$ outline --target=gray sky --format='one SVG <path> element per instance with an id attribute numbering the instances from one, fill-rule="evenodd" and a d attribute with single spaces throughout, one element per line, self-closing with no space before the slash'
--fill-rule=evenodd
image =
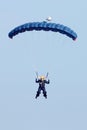
<path id="1" fill-rule="evenodd" d="M 66 0 L 64 3 L 64 0 L 43 0 L 45 1 L 37 0 L 38 1 L 32 0 L 14 0 L 16 1 L 8 0 L 1 0 L 0 5 L 0 130 L 53 130 L 78 130 L 87 129 L 87 35 L 86 37 L 87 31 L 87 18 L 86 14 L 87 10 L 87 1 L 85 0 L 81 1 L 77 0 L 72 0 L 74 1 Z M 67 26 L 77 32 L 78 36 L 77 40 L 74 41 L 66 36 L 59 33 L 47 32 L 42 31 L 38 32 L 35 31 L 31 32 L 27 32 L 20 34 L 16 36 L 12 40 L 8 38 L 8 33 L 15 27 L 28 22 L 37 21 L 44 21 L 48 16 L 52 17 L 53 22 L 59 23 Z M 46 85 L 48 100 L 44 99 L 42 93 L 36 101 L 35 96 L 38 86 L 38 84 L 35 84 L 35 71 L 39 71 L 37 72 L 44 75 L 49 72 L 50 85 Z"/>

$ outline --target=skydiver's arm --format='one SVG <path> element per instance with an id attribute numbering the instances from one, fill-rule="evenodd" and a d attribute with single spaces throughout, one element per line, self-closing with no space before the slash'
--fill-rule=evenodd
<path id="1" fill-rule="evenodd" d="M 38 83 L 39 83 L 39 81 L 36 77 L 35 82 Z"/>
<path id="2" fill-rule="evenodd" d="M 50 82 L 49 78 L 48 81 L 46 79 L 45 83 L 47 84 L 51 83 Z"/>

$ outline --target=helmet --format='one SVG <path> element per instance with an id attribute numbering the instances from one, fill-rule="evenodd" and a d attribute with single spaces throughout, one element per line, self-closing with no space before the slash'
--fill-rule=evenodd
<path id="1" fill-rule="evenodd" d="M 45 80 L 45 76 L 40 76 L 41 81 L 42 80 Z"/>

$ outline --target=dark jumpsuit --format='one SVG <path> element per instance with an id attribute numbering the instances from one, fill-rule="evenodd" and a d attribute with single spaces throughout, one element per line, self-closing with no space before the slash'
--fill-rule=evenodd
<path id="1" fill-rule="evenodd" d="M 36 79 L 36 83 L 39 83 L 39 87 L 35 98 L 37 98 L 40 94 L 42 89 L 43 93 L 43 95 L 46 99 L 47 97 L 47 93 L 45 87 L 45 83 L 48 84 L 50 83 L 49 79 L 48 81 L 46 80 Z"/>

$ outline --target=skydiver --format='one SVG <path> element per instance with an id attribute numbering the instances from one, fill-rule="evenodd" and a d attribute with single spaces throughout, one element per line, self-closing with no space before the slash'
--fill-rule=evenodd
<path id="1" fill-rule="evenodd" d="M 47 93 L 45 88 L 45 84 L 49 84 L 50 82 L 49 78 L 47 81 L 46 78 L 47 77 L 41 76 L 38 78 L 36 78 L 35 82 L 38 83 L 39 83 L 39 85 L 37 93 L 35 98 L 37 98 L 40 94 L 42 89 L 43 93 L 43 95 L 46 99 L 47 97 Z"/>

